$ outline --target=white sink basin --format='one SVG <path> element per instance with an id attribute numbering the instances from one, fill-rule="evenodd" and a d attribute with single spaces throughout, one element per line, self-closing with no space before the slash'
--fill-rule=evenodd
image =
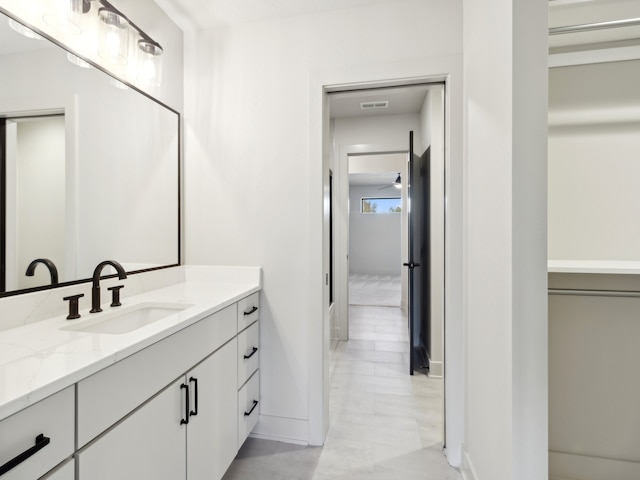
<path id="1" fill-rule="evenodd" d="M 63 327 L 62 330 L 108 334 L 124 334 L 143 327 L 150 324 L 177 313 L 192 306 L 188 304 L 155 302 L 147 302 L 125 307 L 119 307 L 111 311 L 107 311 L 97 314 L 85 314 L 86 320 L 80 320 L 76 323 Z"/>

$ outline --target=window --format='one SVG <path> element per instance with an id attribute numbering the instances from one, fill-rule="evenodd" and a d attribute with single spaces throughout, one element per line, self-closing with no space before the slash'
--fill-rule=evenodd
<path id="1" fill-rule="evenodd" d="M 378 214 L 401 213 L 401 197 L 363 197 L 361 201 L 361 213 L 366 214 Z"/>

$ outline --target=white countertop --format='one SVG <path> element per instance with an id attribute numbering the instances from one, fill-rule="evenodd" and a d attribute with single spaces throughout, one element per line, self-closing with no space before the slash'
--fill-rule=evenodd
<path id="1" fill-rule="evenodd" d="M 246 283 L 220 283 L 200 281 L 196 278 L 177 284 L 143 293 L 123 299 L 123 307 L 144 302 L 172 302 L 192 305 L 153 323 L 125 334 L 103 334 L 61 330 L 61 328 L 80 322 L 90 320 L 94 321 L 100 316 L 112 313 L 116 308 L 110 308 L 103 297 L 103 313 L 88 314 L 88 308 L 79 310 L 82 316 L 79 320 L 68 321 L 64 315 L 0 331 L 0 419 L 5 418 L 38 401 L 186 327 L 260 289 L 259 281 Z"/>
<path id="2" fill-rule="evenodd" d="M 600 261 L 592 260 L 548 260 L 548 273 L 585 273 L 608 274 L 640 274 L 640 261 L 608 261 L 604 260 Z"/>

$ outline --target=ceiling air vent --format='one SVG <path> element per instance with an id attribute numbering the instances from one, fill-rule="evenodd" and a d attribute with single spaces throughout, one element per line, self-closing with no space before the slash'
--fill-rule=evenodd
<path id="1" fill-rule="evenodd" d="M 361 105 L 361 109 L 375 109 L 388 108 L 389 104 L 389 101 L 377 101 L 375 102 L 364 102 L 359 105 Z"/>

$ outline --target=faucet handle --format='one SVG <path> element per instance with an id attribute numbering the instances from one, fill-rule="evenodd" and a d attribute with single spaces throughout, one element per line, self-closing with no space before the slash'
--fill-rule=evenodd
<path id="1" fill-rule="evenodd" d="M 120 297 L 120 290 L 125 287 L 123 286 L 125 285 L 120 285 L 116 286 L 110 287 L 107 289 L 112 292 L 112 302 L 110 306 L 113 307 L 121 306 Z"/>
<path id="2" fill-rule="evenodd" d="M 68 320 L 76 319 L 80 318 L 79 309 L 79 299 L 85 295 L 83 294 L 79 294 L 75 295 L 68 296 L 63 298 L 64 301 L 69 301 L 69 312 L 66 318 Z"/>

